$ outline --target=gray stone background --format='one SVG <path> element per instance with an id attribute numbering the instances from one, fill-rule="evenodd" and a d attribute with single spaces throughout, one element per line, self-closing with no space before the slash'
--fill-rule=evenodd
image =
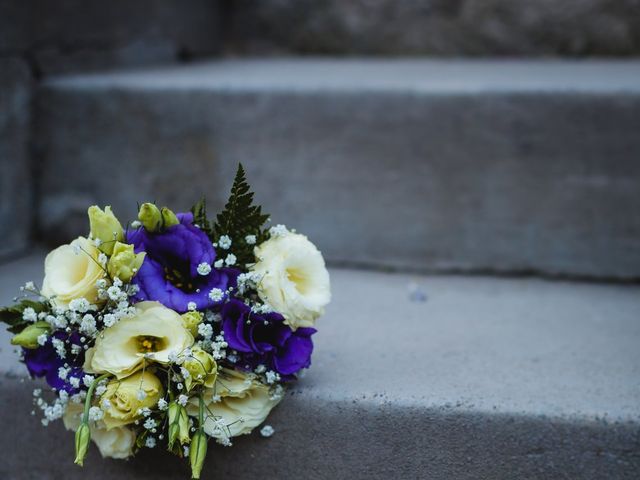
<path id="1" fill-rule="evenodd" d="M 232 450 L 211 446 L 205 472 L 213 478 L 420 478 L 441 479 L 640 478 L 640 0 L 0 0 L 0 304 L 8 304 L 22 282 L 41 279 L 45 249 L 87 232 L 86 206 L 111 204 L 121 218 L 133 219 L 136 202 L 153 200 L 183 210 L 205 193 L 213 210 L 224 202 L 237 161 L 244 162 L 259 200 L 275 218 L 310 235 L 330 263 L 334 297 L 315 339 L 314 367 L 269 418 L 277 434 L 268 440 L 255 435 L 239 439 Z M 29 412 L 32 383 L 23 381 L 24 371 L 3 330 L 0 334 L 0 480 L 187 478 L 186 465 L 155 449 L 129 462 L 101 461 L 93 448 L 85 470 L 72 466 L 72 438 L 58 424 L 45 431 Z"/>

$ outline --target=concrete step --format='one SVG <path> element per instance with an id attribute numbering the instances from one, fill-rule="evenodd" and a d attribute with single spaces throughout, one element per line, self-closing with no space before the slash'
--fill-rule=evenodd
<path id="1" fill-rule="evenodd" d="M 509 478 L 636 479 L 640 470 L 640 349 L 640 286 L 569 282 L 532 279 L 503 279 L 479 276 L 423 276 L 332 269 L 334 301 L 319 324 L 313 367 L 305 378 L 292 388 L 268 421 L 277 431 L 268 441 L 256 434 L 237 440 L 233 449 L 211 448 L 205 478 L 356 478 L 505 479 Z M 10 452 L 0 466 L 1 479 L 187 479 L 187 470 L 180 461 L 149 450 L 130 462 L 102 461 L 94 450 L 84 471 L 72 466 L 72 437 L 58 425 L 44 430 L 29 412 L 31 383 L 18 380 L 25 372 L 7 352 L 8 336 L 2 336 L 1 426 L 0 448 Z M 18 282 L 39 278 L 43 255 L 39 254 L 0 267 L 0 300 L 8 302 Z"/>
<path id="2" fill-rule="evenodd" d="M 477 55 L 626 55 L 640 53 L 640 11 L 636 0 L 573 0 L 551 1 L 509 0 L 419 0 L 407 1 L 385 0 L 260 0 L 236 0 L 227 4 L 229 12 L 226 24 L 228 48 L 236 52 L 323 54 L 361 54 L 395 55 L 422 54 L 452 56 Z"/>
<path id="3" fill-rule="evenodd" d="M 244 162 L 258 198 L 275 218 L 308 233 L 332 263 L 429 271 L 524 272 L 604 278 L 640 278 L 640 135 L 640 61 L 476 61 L 299 59 L 222 61 L 175 68 L 54 78 L 44 84 L 38 95 L 36 138 L 39 144 L 40 223 L 44 237 L 55 242 L 86 231 L 85 210 L 88 203 L 112 204 L 119 216 L 134 218 L 136 202 L 151 200 L 185 209 L 205 193 L 214 208 L 224 203 L 237 162 Z"/>
<path id="4" fill-rule="evenodd" d="M 38 76 L 64 72 L 98 70 L 118 66 L 136 66 L 176 61 L 181 58 L 214 54 L 220 50 L 220 11 L 218 2 L 207 0 L 139 0 L 132 2 L 117 0 L 109 6 L 99 0 L 66 0 L 62 2 L 52 2 L 45 0 L 4 1 L 0 2 L 0 57 L 28 58 L 31 67 Z"/>

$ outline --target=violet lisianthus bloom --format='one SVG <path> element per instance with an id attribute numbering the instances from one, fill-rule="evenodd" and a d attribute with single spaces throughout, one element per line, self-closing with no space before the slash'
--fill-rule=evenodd
<path id="1" fill-rule="evenodd" d="M 215 307 L 223 301 L 224 293 L 231 286 L 235 287 L 239 271 L 229 268 L 213 269 L 216 254 L 208 235 L 193 224 L 193 215 L 189 213 L 176 214 L 180 223 L 152 233 L 143 227 L 127 232 L 127 242 L 134 245 L 135 253 L 146 252 L 144 262 L 131 282 L 139 287 L 139 291 L 134 297 L 134 301 L 157 301 L 178 312 L 185 312 L 189 310 L 189 304 L 193 304 L 199 310 Z"/>
<path id="2" fill-rule="evenodd" d="M 71 394 L 77 393 L 81 390 L 70 383 L 72 378 L 77 378 L 80 386 L 85 374 L 81 367 L 84 360 L 84 353 L 77 355 L 72 355 L 67 351 L 67 358 L 63 359 L 59 357 L 49 336 L 45 344 L 35 349 L 23 349 L 24 355 L 24 362 L 31 376 L 37 378 L 44 377 L 49 386 L 58 390 L 63 390 Z M 81 345 L 79 334 L 74 333 L 70 336 L 63 332 L 59 331 L 53 334 L 53 338 L 60 340 L 65 341 L 69 338 L 71 344 Z M 65 363 L 69 365 L 67 372 L 64 379 L 60 377 L 60 368 L 64 367 Z"/>
<path id="3" fill-rule="evenodd" d="M 295 373 L 310 366 L 313 347 L 311 336 L 317 331 L 313 328 L 298 328 L 295 332 L 284 323 L 284 317 L 278 313 L 259 314 L 251 312 L 251 308 L 238 299 L 231 299 L 224 306 L 221 312 L 224 337 L 230 348 L 236 350 L 240 357 L 237 367 L 249 370 L 263 364 L 266 368 L 279 373 L 284 380 L 291 379 Z"/>

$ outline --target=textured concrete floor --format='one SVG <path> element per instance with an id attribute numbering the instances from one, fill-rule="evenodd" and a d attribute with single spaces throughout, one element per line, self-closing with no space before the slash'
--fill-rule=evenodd
<path id="1" fill-rule="evenodd" d="M 443 276 L 426 277 L 332 269 L 334 299 L 325 317 L 319 321 L 313 368 L 269 418 L 277 433 L 268 441 L 256 435 L 239 440 L 235 449 L 212 448 L 208 477 L 251 478 L 259 474 L 269 478 L 346 478 L 597 478 L 638 478 L 640 463 L 640 287 L 521 279 Z M 81 471 L 71 469 L 72 438 L 58 427 L 42 430 L 28 410 L 29 387 L 15 376 L 24 370 L 11 359 L 6 336 L 2 337 L 2 404 L 16 407 L 0 411 L 0 424 L 7 428 L 0 441 L 3 452 L 13 444 L 33 444 L 38 456 L 55 457 L 50 468 L 18 471 L 18 465 L 34 453 L 20 451 L 0 467 L 1 478 L 81 478 Z M 178 461 L 158 459 L 158 452 L 147 452 L 139 459 L 126 463 L 96 461 L 86 470 L 100 478 L 178 478 L 182 468 Z M 41 254 L 0 267 L 0 300 L 8 301 L 12 287 L 27 279 L 40 280 Z M 412 301 L 409 294 L 417 290 L 426 295 L 426 301 Z"/>

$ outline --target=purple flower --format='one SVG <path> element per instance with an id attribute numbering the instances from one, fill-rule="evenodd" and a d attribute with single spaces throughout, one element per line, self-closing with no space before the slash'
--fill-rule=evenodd
<path id="1" fill-rule="evenodd" d="M 159 232 L 150 232 L 142 227 L 127 233 L 127 242 L 133 244 L 135 253 L 143 252 L 147 254 L 139 271 L 131 281 L 141 289 L 134 299 L 135 301 L 152 300 L 157 301 L 178 312 L 187 312 L 189 303 L 193 302 L 199 310 L 213 307 L 221 303 L 210 298 L 209 293 L 215 288 L 225 292 L 231 285 L 235 287 L 238 271 L 230 268 L 218 269 L 213 268 L 205 275 L 198 274 L 198 266 L 204 263 L 212 267 L 216 257 L 215 251 L 209 238 L 203 231 L 193 225 L 193 215 L 189 213 L 177 214 L 180 224 L 169 227 Z"/>
<path id="2" fill-rule="evenodd" d="M 301 369 L 310 367 L 313 344 L 311 337 L 317 330 L 310 328 L 299 328 L 294 332 L 284 322 L 284 317 L 278 313 L 260 314 L 252 313 L 250 308 L 241 301 L 232 298 L 223 307 L 221 313 L 223 322 L 222 327 L 225 339 L 231 349 L 238 351 L 240 355 L 239 367 L 246 369 L 252 369 L 261 364 L 281 375 L 283 379 L 291 379 L 293 375 Z"/>
<path id="3" fill-rule="evenodd" d="M 69 382 L 74 377 L 80 380 L 84 377 L 84 373 L 81 367 L 84 355 L 71 355 L 67 350 L 67 358 L 61 359 L 53 346 L 50 338 L 48 338 L 46 343 L 42 346 L 36 349 L 23 349 L 24 355 L 24 361 L 31 376 L 34 377 L 45 377 L 49 386 L 58 390 L 63 390 L 71 394 L 78 393 L 80 389 L 72 386 Z M 69 337 L 72 344 L 81 345 L 78 333 L 73 333 L 70 338 L 65 332 L 58 331 L 53 336 L 59 340 L 66 341 Z M 65 363 L 69 364 L 70 369 L 65 380 L 59 378 L 59 370 Z"/>

